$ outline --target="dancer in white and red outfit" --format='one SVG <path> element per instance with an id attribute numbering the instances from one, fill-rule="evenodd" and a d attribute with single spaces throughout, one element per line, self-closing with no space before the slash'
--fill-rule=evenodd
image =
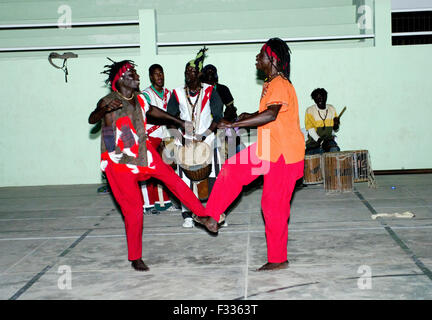
<path id="1" fill-rule="evenodd" d="M 288 230 L 288 221 L 290 214 L 290 202 L 296 181 L 303 176 L 305 148 L 304 137 L 300 128 L 297 96 L 294 88 L 289 79 L 290 73 L 290 52 L 286 43 L 278 38 L 272 38 L 266 42 L 256 58 L 256 68 L 264 73 L 267 77 L 264 83 L 258 111 L 252 114 L 245 113 L 240 115 L 239 120 L 232 123 L 222 120 L 217 127 L 222 129 L 238 127 L 258 127 L 258 137 L 257 142 L 228 159 L 224 164 L 218 176 L 206 206 L 206 217 L 195 217 L 196 221 L 205 225 L 210 231 L 217 232 L 219 217 L 241 192 L 243 186 L 247 185 L 259 176 L 263 175 L 264 180 L 261 205 L 265 222 L 265 229 L 267 245 L 267 263 L 258 269 L 259 271 L 281 269 L 288 267 L 287 252 Z"/>
<path id="2" fill-rule="evenodd" d="M 164 72 L 162 66 L 158 64 L 152 64 L 149 69 L 150 86 L 143 90 L 143 94 L 149 104 L 157 107 L 166 112 L 168 102 L 171 96 L 171 91 L 164 87 L 165 83 L 164 78 Z M 170 199 L 163 185 L 153 179 L 149 179 L 141 184 L 142 191 L 144 202 L 144 211 L 156 214 L 167 209 L 171 208 L 172 204 Z M 147 123 L 147 127 L 146 131 L 149 140 L 158 152 L 163 139 L 168 138 L 168 131 L 165 125 L 159 124 L 153 124 Z"/>
<path id="3" fill-rule="evenodd" d="M 204 55 L 206 48 L 200 50 L 195 59 L 188 62 L 185 68 L 185 84 L 177 88 L 173 89 L 172 96 L 168 103 L 168 107 L 167 112 L 174 116 L 178 116 L 180 119 L 193 122 L 194 136 L 189 138 L 204 142 L 209 145 L 212 151 L 212 169 L 209 178 L 209 192 L 211 192 L 212 187 L 221 167 L 221 158 L 219 150 L 220 146 L 214 132 L 217 128 L 217 123 L 223 118 L 223 102 L 214 87 L 201 82 L 200 76 L 203 66 Z M 194 226 L 193 222 L 191 209 L 184 203 L 182 203 L 182 215 L 184 219 L 183 227 L 190 228 Z M 193 189 L 193 184 L 184 173 L 179 165 L 179 174 L 183 181 Z M 181 145 L 181 140 L 176 142 Z"/>
<path id="4" fill-rule="evenodd" d="M 109 75 L 107 81 L 111 86 L 112 92 L 99 100 L 96 108 L 89 117 L 89 123 L 93 124 L 102 119 L 101 151 L 101 169 L 105 172 L 113 194 L 121 209 L 125 221 L 128 255 L 134 269 L 140 271 L 150 270 L 142 259 L 143 199 L 138 182 L 146 180 L 152 177 L 159 179 L 184 203 L 198 216 L 202 216 L 205 210 L 201 203 L 190 189 L 179 177 L 170 166 L 164 163 L 160 156 L 146 137 L 146 128 L 147 116 L 153 117 L 182 128 L 185 128 L 185 121 L 176 118 L 158 108 L 148 104 L 145 98 L 139 92 L 139 76 L 136 72 L 133 61 L 126 60 L 105 66 L 108 69 L 103 72 Z"/>

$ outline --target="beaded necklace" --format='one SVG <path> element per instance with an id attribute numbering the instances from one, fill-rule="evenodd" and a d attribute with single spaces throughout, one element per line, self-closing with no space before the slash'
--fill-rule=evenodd
<path id="1" fill-rule="evenodd" d="M 267 77 L 267 79 L 266 77 L 264 81 L 266 82 L 270 82 L 275 78 L 280 75 L 281 76 L 285 79 L 286 79 L 282 72 L 278 72 L 274 74 Z"/>
<path id="2" fill-rule="evenodd" d="M 188 108 L 190 113 L 191 119 L 193 126 L 193 136 L 195 133 L 195 131 L 197 127 L 199 127 L 200 118 L 201 110 L 199 110 L 197 114 L 197 118 L 195 120 L 195 109 L 197 104 L 200 99 L 201 92 L 202 86 L 199 87 L 198 95 L 197 93 L 196 95 L 196 99 L 194 103 L 192 103 L 190 97 L 191 97 L 190 93 L 190 89 L 186 86 L 185 88 L 186 98 L 187 96 Z"/>
<path id="3" fill-rule="evenodd" d="M 201 93 L 201 86 L 199 89 L 196 99 L 194 103 L 192 103 L 190 97 L 191 97 L 190 93 L 190 89 L 187 87 L 185 87 L 185 90 L 188 103 L 191 108 L 191 115 L 192 123 L 194 120 L 195 108 L 199 100 Z"/>
<path id="4" fill-rule="evenodd" d="M 317 107 L 319 117 L 320 117 L 323 122 L 324 126 L 325 129 L 326 127 L 325 121 L 328 114 L 328 108 L 326 108 L 326 111 L 325 116 L 323 119 L 321 116 L 320 109 Z"/>

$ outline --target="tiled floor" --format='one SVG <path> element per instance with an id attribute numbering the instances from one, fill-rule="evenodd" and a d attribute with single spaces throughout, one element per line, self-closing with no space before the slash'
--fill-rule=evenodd
<path id="1" fill-rule="evenodd" d="M 292 204 L 288 248 L 290 264 L 288 269 L 271 272 L 255 272 L 256 268 L 266 262 L 266 247 L 263 221 L 260 208 L 261 188 L 251 188 L 241 197 L 227 219 L 229 226 L 220 230 L 218 236 L 211 236 L 202 228 L 185 229 L 181 227 L 182 221 L 180 211 L 166 212 L 159 215 L 144 215 L 143 258 L 152 270 L 144 273 L 134 271 L 127 260 L 123 221 L 110 196 L 97 194 L 97 185 L 87 185 L 11 188 L 0 188 L 0 299 L 131 299 L 158 300 L 185 299 L 192 300 L 249 299 L 253 300 L 318 299 L 432 299 L 432 174 L 410 175 L 376 176 L 378 187 L 374 189 L 368 187 L 367 183 L 356 183 L 354 192 L 330 195 L 325 193 L 322 185 L 313 185 L 296 191 Z M 390 218 L 370 219 L 373 213 L 401 213 L 407 211 L 414 213 L 414 218 Z"/>

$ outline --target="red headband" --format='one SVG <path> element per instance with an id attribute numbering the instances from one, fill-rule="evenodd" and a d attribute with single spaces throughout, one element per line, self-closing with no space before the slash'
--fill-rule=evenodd
<path id="1" fill-rule="evenodd" d="M 273 58 L 277 60 L 275 61 L 280 61 L 280 60 L 276 53 L 266 44 L 264 44 L 262 48 L 266 53 L 267 53 L 268 57 L 273 57 Z"/>
<path id="2" fill-rule="evenodd" d="M 131 68 L 132 68 L 132 65 L 129 63 L 125 63 L 120 69 L 117 73 L 112 81 L 111 86 L 114 91 L 117 91 L 117 87 L 116 89 L 115 84 L 123 74 Z"/>
<path id="3" fill-rule="evenodd" d="M 278 63 L 280 60 L 280 59 L 277 55 L 271 48 L 269 45 L 265 44 L 264 44 L 262 48 L 262 50 L 264 50 L 270 59 L 270 57 L 271 57 L 275 59 Z M 286 69 L 288 67 L 288 63 L 285 63 L 284 67 L 283 65 L 283 69 Z"/>

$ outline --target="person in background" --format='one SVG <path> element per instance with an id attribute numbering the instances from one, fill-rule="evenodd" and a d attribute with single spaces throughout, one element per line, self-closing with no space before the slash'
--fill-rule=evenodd
<path id="1" fill-rule="evenodd" d="M 220 97 L 222 101 L 225 106 L 224 115 L 224 119 L 232 122 L 236 120 L 237 116 L 237 109 L 234 105 L 234 99 L 229 88 L 226 85 L 219 83 L 219 77 L 217 72 L 217 68 L 212 64 L 208 64 L 203 67 L 202 74 L 202 82 L 206 83 L 210 85 L 214 86 Z"/>
<path id="2" fill-rule="evenodd" d="M 316 103 L 306 109 L 305 118 L 305 128 L 307 131 L 308 135 L 306 143 L 306 155 L 321 154 L 325 152 L 334 152 L 341 151 L 335 140 L 335 134 L 339 129 L 340 121 L 335 109 L 332 105 L 326 104 L 327 100 L 327 91 L 323 88 L 316 88 L 311 94 L 312 98 Z"/>
<path id="3" fill-rule="evenodd" d="M 230 122 L 234 122 L 238 117 L 237 113 L 237 109 L 234 105 L 234 99 L 229 88 L 226 85 L 219 83 L 219 77 L 217 72 L 217 68 L 213 64 L 208 64 L 203 67 L 202 73 L 202 80 L 203 82 L 214 86 L 218 93 L 225 107 L 223 119 Z M 230 157 L 241 150 L 245 148 L 241 141 L 239 134 L 239 128 L 226 128 L 224 137 L 225 141 L 223 149 L 225 150 L 225 157 L 226 159 Z M 225 227 L 227 224 L 225 221 Z"/>
<path id="4" fill-rule="evenodd" d="M 149 67 L 149 77 L 151 85 L 143 90 L 143 94 L 149 104 L 157 107 L 162 110 L 166 111 L 168 102 L 171 96 L 171 91 L 165 88 L 164 70 L 160 64 L 154 64 Z M 144 202 L 144 212 L 146 213 L 159 214 L 159 211 L 171 210 L 175 209 L 172 205 L 171 201 L 164 187 L 154 179 L 150 179 L 140 184 L 141 186 Z M 166 126 L 162 124 L 152 124 L 148 123 L 146 129 L 148 138 L 154 148 L 161 154 L 162 147 L 161 142 L 168 137 L 168 134 Z M 151 121 L 157 123 L 157 119 L 149 119 L 149 123 Z"/>

